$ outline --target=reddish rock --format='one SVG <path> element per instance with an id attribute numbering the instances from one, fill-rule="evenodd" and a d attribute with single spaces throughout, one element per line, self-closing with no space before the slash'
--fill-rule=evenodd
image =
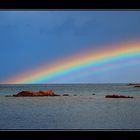
<path id="1" fill-rule="evenodd" d="M 133 87 L 139 87 L 140 89 L 140 85 L 136 85 Z"/>
<path id="2" fill-rule="evenodd" d="M 131 96 L 118 95 L 114 94 L 112 95 L 107 95 L 104 97 L 109 98 L 135 98 Z"/>
<path id="3" fill-rule="evenodd" d="M 23 96 L 61 96 L 56 94 L 51 90 L 47 90 L 49 91 L 40 91 L 36 92 L 30 91 L 22 91 L 12 96 L 18 97 Z"/>
<path id="4" fill-rule="evenodd" d="M 13 95 L 14 96 L 18 97 L 19 96 L 33 96 L 34 93 L 30 91 L 22 91 L 18 93 Z"/>
<path id="5" fill-rule="evenodd" d="M 138 88 L 136 87 L 140 88 L 140 84 L 136 83 L 138 84 L 135 84 L 129 83 L 128 86 L 133 86 L 134 88 Z"/>
<path id="6" fill-rule="evenodd" d="M 61 96 L 56 94 L 51 90 L 47 90 L 49 91 L 39 91 L 38 93 L 43 96 Z"/>
<path id="7" fill-rule="evenodd" d="M 129 83 L 128 86 L 140 86 L 140 84 L 138 83 L 135 84 Z"/>

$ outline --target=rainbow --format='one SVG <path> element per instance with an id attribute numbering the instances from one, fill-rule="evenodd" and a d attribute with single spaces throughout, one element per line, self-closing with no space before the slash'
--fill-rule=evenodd
<path id="1" fill-rule="evenodd" d="M 65 79 L 72 77 L 77 77 L 75 76 L 79 74 L 78 73 L 88 72 L 92 72 L 93 73 L 100 70 L 101 71 L 106 68 L 119 66 L 124 64 L 128 64 L 130 65 L 136 63 L 136 64 L 140 64 L 140 41 L 138 40 L 134 40 L 132 41 L 119 43 L 117 44 L 105 45 L 102 47 L 98 47 L 95 49 L 90 49 L 86 51 L 76 54 L 70 56 L 61 60 L 58 60 L 53 63 L 48 64 L 44 64 L 32 70 L 25 71 L 25 72 L 12 77 L 2 82 L 2 83 L 19 84 L 40 83 L 45 82 L 47 83 L 56 82 L 60 80 Z"/>

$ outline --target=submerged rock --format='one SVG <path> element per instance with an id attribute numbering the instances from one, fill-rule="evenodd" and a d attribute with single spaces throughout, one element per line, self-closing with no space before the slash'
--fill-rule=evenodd
<path id="1" fill-rule="evenodd" d="M 129 83 L 128 86 L 132 86 L 136 84 Z"/>
<path id="2" fill-rule="evenodd" d="M 4 97 L 14 97 L 11 95 L 7 95 Z"/>
<path id="3" fill-rule="evenodd" d="M 69 96 L 69 94 L 63 94 L 63 96 Z"/>
<path id="4" fill-rule="evenodd" d="M 30 91 L 22 91 L 18 93 L 13 95 L 15 97 L 28 96 L 61 96 L 56 94 L 51 90 L 46 90 L 48 91 L 40 91 L 36 92 Z"/>
<path id="5" fill-rule="evenodd" d="M 131 96 L 118 95 L 114 94 L 112 95 L 107 95 L 104 97 L 109 98 L 135 98 Z"/>

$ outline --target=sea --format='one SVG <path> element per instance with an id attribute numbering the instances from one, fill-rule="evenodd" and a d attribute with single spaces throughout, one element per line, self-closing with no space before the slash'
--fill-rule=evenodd
<path id="1" fill-rule="evenodd" d="M 128 82 L 124 84 L 28 84 L 6 85 L 0 85 L 0 130 L 124 130 L 128 129 L 132 130 L 136 130 L 140 129 L 140 88 L 135 88 L 132 86 L 128 86 Z M 43 90 L 53 90 L 57 94 L 63 95 L 64 94 L 69 94 L 69 96 L 62 96 L 46 97 L 48 96 L 40 97 L 6 97 L 6 95 L 12 95 L 24 90 L 36 91 Z M 114 98 L 106 98 L 104 97 L 109 94 L 115 94 L 133 96 L 134 98 L 118 99 Z"/>

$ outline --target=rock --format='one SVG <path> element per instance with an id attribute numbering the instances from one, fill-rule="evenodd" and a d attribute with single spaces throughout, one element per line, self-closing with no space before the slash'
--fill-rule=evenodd
<path id="1" fill-rule="evenodd" d="M 47 90 L 49 91 L 39 91 L 39 94 L 43 96 L 43 95 L 46 96 L 61 96 L 56 94 L 51 90 Z"/>
<path id="2" fill-rule="evenodd" d="M 96 95 L 94 93 L 91 95 Z"/>
<path id="3" fill-rule="evenodd" d="M 77 96 L 75 93 L 73 96 Z"/>
<path id="4" fill-rule="evenodd" d="M 49 91 L 40 91 L 36 92 L 30 91 L 22 91 L 18 93 L 13 95 L 15 97 L 28 96 L 61 96 L 56 94 L 51 90 L 47 90 Z"/>
<path id="5" fill-rule="evenodd" d="M 63 94 L 63 96 L 69 96 L 69 94 Z"/>
<path id="6" fill-rule="evenodd" d="M 136 84 L 129 83 L 128 86 L 132 86 Z"/>
<path id="7" fill-rule="evenodd" d="M 133 87 L 139 87 L 140 89 L 140 85 L 136 85 Z"/>
<path id="8" fill-rule="evenodd" d="M 133 86 L 135 89 L 135 87 L 138 88 L 136 87 L 140 88 L 140 84 L 136 83 L 138 84 L 135 84 L 129 83 L 128 86 Z"/>
<path id="9" fill-rule="evenodd" d="M 129 83 L 128 86 L 140 86 L 140 84 L 138 83 L 135 84 Z"/>
<path id="10" fill-rule="evenodd" d="M 104 97 L 109 98 L 135 98 L 131 96 L 118 95 L 114 94 L 112 95 L 107 95 Z"/>
<path id="11" fill-rule="evenodd" d="M 14 96 L 16 97 L 21 96 L 31 96 L 35 95 L 35 92 L 27 91 L 22 91 L 18 93 L 13 95 Z"/>

